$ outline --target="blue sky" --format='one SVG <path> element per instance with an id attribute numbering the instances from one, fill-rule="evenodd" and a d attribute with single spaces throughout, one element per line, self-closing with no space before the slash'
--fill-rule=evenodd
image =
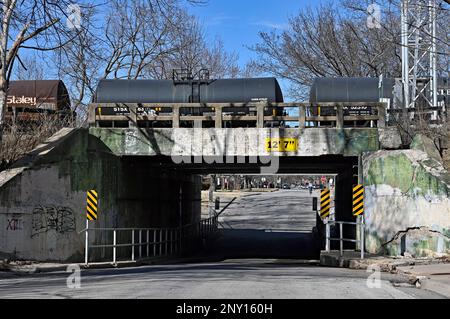
<path id="1" fill-rule="evenodd" d="M 188 9 L 192 14 L 196 15 L 203 24 L 208 37 L 212 39 L 216 36 L 219 36 L 230 51 L 235 51 L 239 56 L 239 62 L 242 67 L 253 57 L 252 52 L 245 47 L 258 43 L 258 31 L 269 31 L 275 29 L 281 30 L 287 26 L 289 17 L 298 13 L 299 9 L 306 6 L 312 6 L 318 2 L 313 0 L 208 0 L 207 5 L 197 6 L 192 6 Z"/>

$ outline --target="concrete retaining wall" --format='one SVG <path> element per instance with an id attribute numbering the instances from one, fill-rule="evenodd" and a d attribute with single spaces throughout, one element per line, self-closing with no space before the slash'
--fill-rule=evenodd
<path id="1" fill-rule="evenodd" d="M 45 261 L 82 261 L 84 257 L 84 234 L 79 234 L 86 226 L 86 190 L 95 189 L 99 192 L 99 220 L 91 223 L 91 227 L 175 227 L 179 225 L 179 188 L 183 189 L 182 209 L 185 223 L 196 221 L 200 219 L 200 178 L 192 175 L 185 176 L 180 173 L 169 173 L 168 179 L 161 171 L 147 169 L 144 163 L 134 165 L 115 155 L 97 138 L 89 134 L 87 130 L 80 129 L 76 130 L 64 129 L 17 163 L 13 168 L 0 173 L 0 254 L 12 258 Z M 91 237 L 91 244 L 110 243 L 111 239 L 103 233 Z M 92 258 L 108 257 L 109 253 L 104 250 L 92 251 Z"/>
<path id="2" fill-rule="evenodd" d="M 438 255 L 450 253 L 450 175 L 443 167 L 441 163 L 423 151 L 417 150 L 399 150 L 397 151 L 381 151 L 365 154 L 363 158 L 365 193 L 365 212 L 368 234 L 366 241 L 366 247 L 370 253 L 382 253 L 391 255 L 410 254 L 417 257 Z"/>

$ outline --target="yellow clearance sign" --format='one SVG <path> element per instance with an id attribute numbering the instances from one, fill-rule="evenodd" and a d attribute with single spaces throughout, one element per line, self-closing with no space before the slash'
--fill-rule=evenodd
<path id="1" fill-rule="evenodd" d="M 296 152 L 298 149 L 298 139 L 296 138 L 266 138 L 266 142 L 265 144 L 267 153 L 268 152 Z"/>
<path id="2" fill-rule="evenodd" d="M 98 216 L 98 193 L 94 190 L 89 190 L 87 193 L 87 208 L 86 215 L 88 220 L 92 221 L 97 220 Z"/>

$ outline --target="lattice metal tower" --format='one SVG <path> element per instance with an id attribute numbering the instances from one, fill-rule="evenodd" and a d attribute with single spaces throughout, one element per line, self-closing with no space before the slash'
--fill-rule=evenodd
<path id="1" fill-rule="evenodd" d="M 426 112 L 431 114 L 431 120 L 438 120 L 437 71 L 436 24 L 436 0 L 402 0 L 401 7 L 401 29 L 402 63 L 403 103 L 404 107 L 417 110 L 421 109 Z M 410 112 L 412 118 L 415 112 Z"/>

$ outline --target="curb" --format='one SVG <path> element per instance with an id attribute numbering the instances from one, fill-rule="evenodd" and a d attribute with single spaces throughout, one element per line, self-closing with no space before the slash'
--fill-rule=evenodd
<path id="1" fill-rule="evenodd" d="M 361 259 L 353 256 L 346 256 L 344 251 L 344 256 L 339 256 L 339 251 L 326 252 L 322 251 L 320 255 L 320 266 L 335 267 L 365 270 L 370 266 L 378 266 L 382 272 L 398 273 L 398 267 L 403 267 L 419 265 L 437 264 L 442 263 L 442 261 L 436 260 L 407 259 L 399 259 L 378 255 L 367 254 L 365 259 Z M 354 252 L 348 252 L 349 254 Z"/>
<path id="2" fill-rule="evenodd" d="M 174 264 L 189 263 L 206 262 L 205 258 L 199 257 L 191 257 L 187 258 L 163 258 L 144 260 L 146 259 L 135 261 L 127 261 L 117 262 L 115 265 L 110 262 L 91 263 L 86 266 L 84 263 L 72 263 L 51 265 L 51 266 L 39 264 L 40 263 L 21 265 L 15 265 L 0 263 L 0 279 L 20 275 L 29 275 L 41 273 L 62 272 L 66 272 L 68 267 L 72 265 L 77 265 L 80 269 L 84 270 L 124 268 L 136 267 L 154 265 L 161 265 Z"/>

